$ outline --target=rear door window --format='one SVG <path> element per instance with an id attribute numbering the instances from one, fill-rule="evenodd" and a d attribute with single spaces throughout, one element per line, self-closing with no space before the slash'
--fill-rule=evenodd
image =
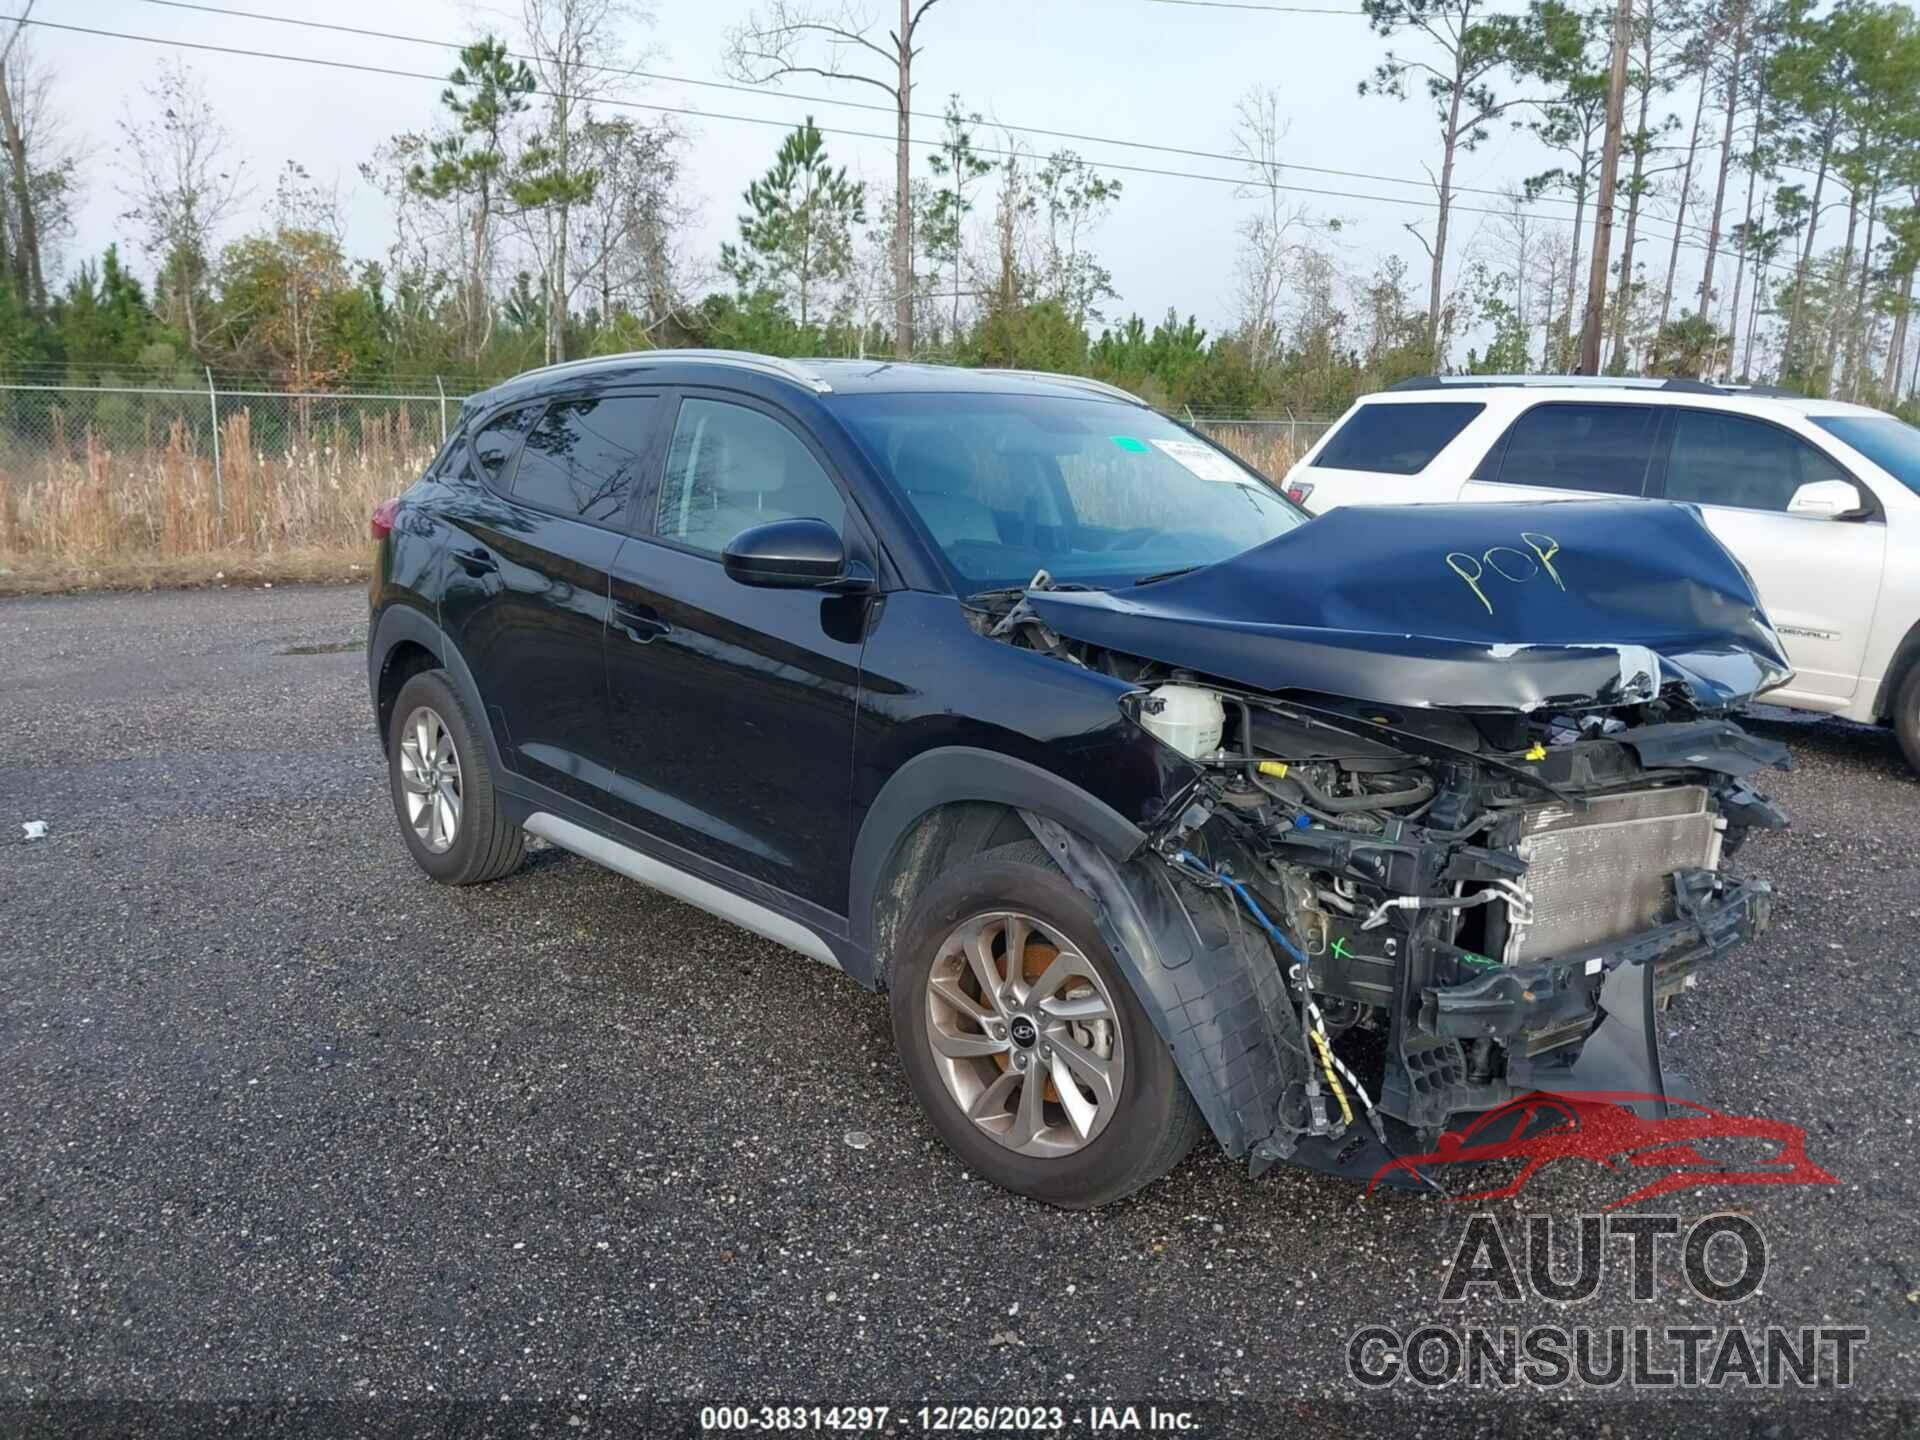
<path id="1" fill-rule="evenodd" d="M 1504 440 L 1497 478 L 1499 483 L 1637 497 L 1643 494 L 1659 428 L 1659 407 L 1612 404 L 1548 403 L 1533 407 L 1516 420 Z"/>
<path id="2" fill-rule="evenodd" d="M 496 488 L 505 489 L 510 477 L 510 464 L 519 450 L 527 430 L 540 412 L 538 405 L 514 410 L 495 418 L 477 432 L 472 439 L 473 455 L 483 478 Z"/>
<path id="3" fill-rule="evenodd" d="M 660 400 L 651 396 L 619 395 L 565 400 L 551 405 L 527 437 L 512 483 L 513 499 L 556 513 L 602 525 L 623 525 L 632 497 L 639 487 Z"/>
<path id="4" fill-rule="evenodd" d="M 1794 434 L 1766 422 L 1732 414 L 1689 408 L 1677 411 L 1673 441 L 1668 457 L 1665 493 L 1668 499 L 1731 508 L 1784 512 L 1799 486 L 1821 480 L 1851 479 L 1834 460 Z"/>
<path id="5" fill-rule="evenodd" d="M 1312 462 L 1312 467 L 1402 475 L 1418 474 L 1485 408 L 1482 403 L 1438 402 L 1363 404 L 1334 434 Z"/>

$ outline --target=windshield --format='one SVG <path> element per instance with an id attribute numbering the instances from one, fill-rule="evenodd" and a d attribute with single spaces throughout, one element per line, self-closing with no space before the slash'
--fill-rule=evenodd
<path id="1" fill-rule="evenodd" d="M 889 394 L 837 396 L 833 407 L 875 463 L 894 480 L 961 581 L 963 593 L 1023 585 L 1044 568 L 1057 583 L 1106 588 L 1226 559 L 1304 523 L 1306 517 L 1241 462 L 1148 409 L 1099 399 L 983 394 Z"/>
<path id="2" fill-rule="evenodd" d="M 1809 417 L 1813 422 L 1859 452 L 1911 490 L 1920 493 L 1920 429 L 1890 416 L 1816 416 Z"/>

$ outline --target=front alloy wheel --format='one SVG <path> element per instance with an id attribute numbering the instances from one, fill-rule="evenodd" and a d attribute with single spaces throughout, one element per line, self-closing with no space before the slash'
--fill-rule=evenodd
<path id="1" fill-rule="evenodd" d="M 402 728 L 399 750 L 400 781 L 405 797 L 408 821 L 420 843 L 433 853 L 445 853 L 457 840 L 462 810 L 461 769 L 458 751 L 452 735 L 438 711 L 422 705 L 409 714 Z"/>
<path id="2" fill-rule="evenodd" d="M 1112 1120 L 1124 1080 L 1125 1055 L 1114 1002 L 1097 970 L 1067 939 L 1034 916 L 1014 911 L 972 916 L 950 933 L 935 959 L 926 990 L 928 1037 L 946 1093 L 980 1131 L 1015 1153 L 1036 1156 L 1070 1155 L 1092 1141 Z"/>
<path id="3" fill-rule="evenodd" d="M 1126 1196 L 1171 1169 L 1189 1151 L 1204 1124 L 1168 1049 L 1105 940 L 1092 902 L 1058 868 L 1042 845 L 1027 839 L 953 863 L 918 896 L 893 937 L 887 980 L 895 1036 L 906 1077 L 935 1131 L 972 1171 L 1014 1192 L 1066 1207 L 1089 1208 Z"/>

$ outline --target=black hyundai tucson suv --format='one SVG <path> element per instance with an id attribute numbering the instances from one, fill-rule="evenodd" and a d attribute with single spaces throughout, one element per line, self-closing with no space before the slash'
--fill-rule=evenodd
<path id="1" fill-rule="evenodd" d="M 1110 1202 L 1168 1171 L 1206 1129 L 1256 1173 L 1282 1159 L 1361 1179 L 1405 1177 L 1395 1160 L 1461 1117 L 1536 1091 L 1633 1093 L 1657 1109 L 1679 1078 L 1663 1073 L 1655 1014 L 1697 971 L 1767 924 L 1770 890 L 1724 866 L 1751 829 L 1787 823 L 1751 780 L 1787 755 L 1724 716 L 1790 672 L 1747 576 L 1688 508 L 1640 502 L 1345 508 L 1313 521 L 1227 451 L 1115 388 L 1074 377 L 849 360 L 798 363 L 732 353 L 660 351 L 550 366 L 472 397 L 427 473 L 376 513 L 368 673 L 402 839 L 429 876 L 459 886 L 508 876 L 537 835 L 887 992 L 904 1071 L 936 1130 L 969 1165 L 1012 1190 L 1070 1207 Z"/>

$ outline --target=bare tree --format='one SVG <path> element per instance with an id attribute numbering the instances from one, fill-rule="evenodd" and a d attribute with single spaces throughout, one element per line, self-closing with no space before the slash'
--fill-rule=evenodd
<path id="1" fill-rule="evenodd" d="M 1438 209 L 1432 242 L 1409 227 L 1429 253 L 1428 341 L 1437 364 L 1440 360 L 1445 258 L 1454 193 L 1454 174 L 1459 155 L 1473 150 L 1490 136 L 1489 125 L 1526 99 L 1498 95 L 1492 86 L 1518 59 L 1537 60 L 1538 34 L 1517 16 L 1489 12 L 1484 0 L 1362 0 L 1361 7 L 1376 34 L 1386 39 L 1409 36 L 1425 41 L 1437 55 L 1435 61 L 1389 49 L 1359 92 L 1406 99 L 1411 85 L 1426 93 L 1440 127 L 1441 167 L 1433 181 Z"/>
<path id="2" fill-rule="evenodd" d="M 389 150 L 411 152 L 413 161 L 402 170 L 400 203 L 424 200 L 439 209 L 460 232 L 452 239 L 464 278 L 456 292 L 462 340 L 468 358 L 477 362 L 491 339 L 493 324 L 494 243 L 501 210 L 513 179 L 517 122 L 538 82 L 528 66 L 511 55 L 501 41 L 489 36 L 464 47 L 440 99 L 447 125 L 432 137 L 399 136 Z"/>
<path id="3" fill-rule="evenodd" d="M 44 314 L 48 300 L 48 273 L 54 271 L 60 242 L 70 233 L 83 152 L 67 140 L 51 98 L 52 72 L 35 61 L 27 41 L 17 37 L 9 50 L 0 81 L 0 159 L 5 169 L 5 203 L 0 205 L 0 234 L 5 240 L 3 262 L 10 270 L 17 295 L 33 312 Z"/>
<path id="4" fill-rule="evenodd" d="M 1087 243 L 1123 190 L 1123 182 L 1100 175 L 1092 165 L 1072 150 L 1062 149 L 1050 154 L 1035 175 L 1036 190 L 1046 223 L 1044 296 L 1059 301 L 1077 327 L 1104 318 L 1098 306 L 1106 299 L 1117 298 L 1110 272 L 1096 257 Z"/>
<path id="5" fill-rule="evenodd" d="M 1709 73 L 1713 58 L 1714 38 L 1710 34 L 1702 37 L 1704 49 L 1698 60 L 1700 79 L 1695 115 L 1678 186 L 1669 256 L 1654 333 L 1656 337 L 1665 327 L 1670 309 L 1680 250 L 1687 227 L 1685 221 L 1692 194 L 1692 182 L 1709 88 Z"/>
<path id="6" fill-rule="evenodd" d="M 1509 185 L 1503 189 L 1500 209 L 1483 224 L 1471 249 L 1482 249 L 1498 275 L 1509 278 L 1512 283 L 1514 320 L 1521 335 L 1529 333 L 1533 311 L 1532 300 L 1547 228 L 1529 207 L 1530 197 L 1526 190 Z M 1543 367 L 1551 368 L 1551 353 L 1543 355 Z M 1552 332 L 1552 315 L 1548 315 L 1545 329 L 1549 336 Z"/>
<path id="7" fill-rule="evenodd" d="M 1709 313 L 1715 292 L 1714 283 L 1728 179 L 1732 158 L 1732 145 L 1743 92 L 1743 67 L 1750 49 L 1752 12 L 1748 0 L 1729 0 L 1718 20 L 1730 35 L 1728 54 L 1721 78 L 1723 101 L 1719 162 L 1698 307 L 1703 316 Z"/>
<path id="8" fill-rule="evenodd" d="M 454 304 L 463 335 L 474 333 L 471 286 L 454 283 L 454 277 L 473 273 L 471 207 L 463 195 L 439 203 L 424 195 L 411 180 L 416 169 L 434 158 L 429 137 L 405 132 L 378 146 L 371 157 L 357 167 L 362 180 L 386 198 L 393 215 L 393 231 L 380 279 L 391 288 L 388 301 L 394 319 L 390 331 L 395 359 L 415 362 L 438 352 L 435 346 L 443 304 Z"/>
<path id="9" fill-rule="evenodd" d="M 1633 18 L 1633 50 L 1630 61 L 1629 88 L 1635 93 L 1636 117 L 1632 131 L 1622 139 L 1631 157 L 1631 170 L 1625 185 L 1627 209 L 1612 312 L 1608 369 L 1617 370 L 1625 366 L 1627 324 L 1635 283 L 1635 251 L 1642 205 L 1651 185 L 1648 165 L 1658 134 L 1679 123 L 1671 114 L 1655 127 L 1648 126 L 1654 92 L 1668 88 L 1660 58 L 1665 32 L 1654 0 L 1639 0 Z"/>
<path id="10" fill-rule="evenodd" d="M 1565 332 L 1558 329 L 1556 297 L 1562 305 L 1578 283 L 1574 258 L 1575 242 L 1569 231 L 1558 226 L 1547 226 L 1533 247 L 1537 255 L 1536 271 L 1544 291 L 1540 314 L 1544 364 L 1549 363 L 1557 350 L 1564 348 Z M 1563 344 L 1556 347 L 1556 330 Z"/>
<path id="11" fill-rule="evenodd" d="M 1746 194 L 1742 221 L 1732 228 L 1736 257 L 1735 276 L 1724 328 L 1730 337 L 1729 370 L 1737 370 L 1734 361 L 1740 352 L 1737 338 L 1741 323 L 1741 304 L 1749 255 L 1754 253 L 1757 263 L 1755 201 L 1760 176 L 1772 162 L 1767 127 L 1768 34 L 1762 28 L 1754 63 L 1747 67 L 1743 82 L 1749 92 L 1747 102 L 1751 115 L 1748 150 L 1741 162 L 1747 171 Z M 1757 289 L 1765 284 L 1764 273 L 1756 262 L 1753 280 Z"/>
<path id="12" fill-rule="evenodd" d="M 589 123 L 582 132 L 582 149 L 599 180 L 591 198 L 574 210 L 574 235 L 569 248 L 580 276 L 592 292 L 603 327 L 612 324 L 617 314 L 631 316 L 647 339 L 680 314 L 683 307 L 682 258 L 675 243 L 692 219 L 694 208 L 681 191 L 681 153 L 686 139 L 668 119 L 649 126 L 621 118 Z"/>
<path id="13" fill-rule="evenodd" d="M 1281 186 L 1285 166 L 1280 156 L 1287 127 L 1281 116 L 1278 87 L 1252 87 L 1237 104 L 1232 150 L 1247 169 L 1247 178 L 1236 190 L 1237 197 L 1255 202 L 1255 209 L 1240 225 L 1241 246 L 1238 259 L 1240 332 L 1255 368 L 1268 364 L 1280 350 L 1282 321 L 1280 312 L 1297 243 L 1296 233 L 1315 224 L 1308 207 L 1286 201 Z"/>
<path id="14" fill-rule="evenodd" d="M 144 120 L 128 109 L 120 120 L 122 180 L 121 193 L 130 206 L 123 217 L 141 225 L 141 245 L 158 270 L 156 300 L 163 315 L 182 331 L 195 355 L 204 355 L 207 341 L 202 303 L 216 240 L 221 229 L 246 197 L 245 162 L 231 154 L 231 136 L 215 113 L 196 74 L 182 62 L 162 60 L 154 81 L 142 89 L 149 115 Z"/>
<path id="15" fill-rule="evenodd" d="M 548 105 L 539 138 L 520 155 L 520 172 L 509 193 L 522 210 L 524 233 L 539 262 L 544 281 L 545 351 L 548 363 L 565 359 L 566 324 L 577 278 L 569 256 L 574 208 L 592 201 L 598 177 L 584 151 L 582 128 L 592 121 L 592 104 L 622 87 L 623 26 L 650 20 L 650 14 L 627 0 L 522 0 L 522 25 L 532 58 L 532 67 Z"/>
<path id="16" fill-rule="evenodd" d="M 745 83 L 761 84 L 792 75 L 809 75 L 867 85 L 890 96 L 896 112 L 897 141 L 892 250 L 896 357 L 910 358 L 913 348 L 914 254 L 912 226 L 914 206 L 904 202 L 913 192 L 911 156 L 912 66 L 919 49 L 914 42 L 921 22 L 937 0 L 901 0 L 898 28 L 886 32 L 884 44 L 872 37 L 877 22 L 845 4 L 833 5 L 830 0 L 771 0 L 769 6 L 729 33 L 725 63 L 729 74 Z"/>

